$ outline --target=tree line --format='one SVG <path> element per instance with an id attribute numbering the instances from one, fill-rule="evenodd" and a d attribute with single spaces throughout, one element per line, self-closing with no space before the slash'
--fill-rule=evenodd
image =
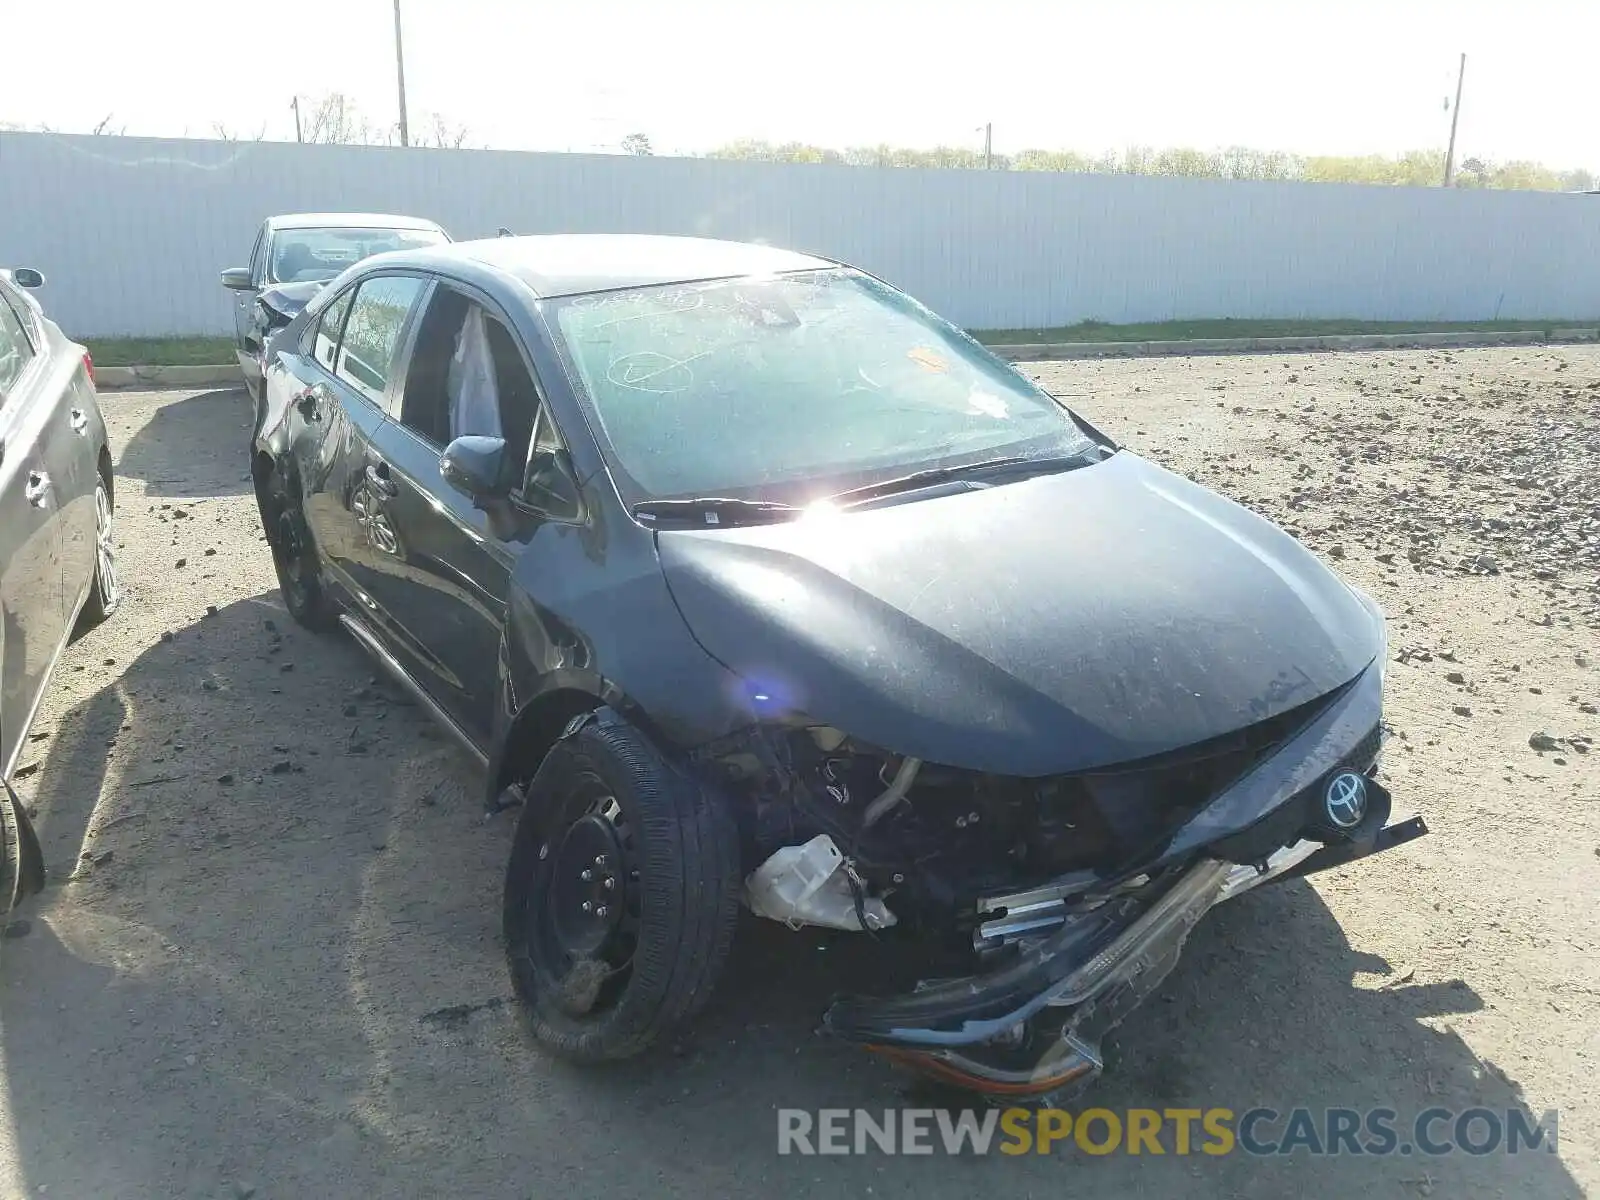
<path id="1" fill-rule="evenodd" d="M 882 167 L 1099 173 L 1241 180 L 1269 180 L 1437 187 L 1443 180 L 1446 154 L 1441 150 L 1415 150 L 1395 156 L 1373 155 L 1347 156 L 1303 155 L 1238 146 L 1217 149 L 1136 147 L 1095 155 L 1066 150 L 1026 149 L 1012 154 L 990 154 L 961 145 L 915 148 L 880 145 L 835 149 L 803 143 L 748 139 L 729 142 L 697 157 L 730 160 Z M 346 94 L 335 92 L 298 101 L 299 137 L 309 144 L 398 145 L 398 124 L 374 122 Z M 1498 162 L 1468 156 L 1456 165 L 1455 187 L 1584 192 L 1600 188 L 1600 177 L 1585 169 L 1558 170 L 1529 160 Z M 423 113 L 410 123 L 411 145 L 455 149 L 477 144 L 467 128 L 437 113 Z M 648 135 L 640 131 L 623 137 L 615 149 L 628 154 L 649 156 L 655 151 Z M 216 123 L 209 133 L 225 140 L 265 140 L 265 129 L 242 134 Z M 110 114 L 92 130 L 97 134 L 120 134 L 126 131 Z M 0 128 L 22 128 L 0 121 Z"/>
<path id="2" fill-rule="evenodd" d="M 1236 146 L 1217 150 L 1139 147 L 1096 155 L 1068 151 L 1028 149 L 1011 154 L 994 153 L 987 162 L 982 151 L 956 145 L 920 149 L 883 145 L 834 149 L 800 143 L 739 140 L 711 150 L 707 157 L 733 160 L 861 166 L 960 169 L 1102 173 L 1242 180 L 1270 180 L 1416 186 L 1438 186 L 1444 179 L 1445 151 L 1417 150 L 1395 156 L 1373 155 L 1351 156 L 1301 155 Z M 1496 162 L 1469 156 L 1457 164 L 1454 183 L 1456 187 L 1585 192 L 1600 187 L 1600 177 L 1585 169 L 1557 170 L 1538 163 L 1519 160 Z"/>
<path id="3" fill-rule="evenodd" d="M 400 145 L 399 121 L 387 123 L 374 121 L 347 95 L 336 92 L 314 97 L 296 97 L 294 104 L 297 140 L 309 144 L 366 145 Z M 409 123 L 408 136 L 410 146 L 455 149 L 469 146 L 469 129 L 436 112 L 414 114 Z M 208 136 L 222 141 L 267 141 L 266 124 L 253 131 L 241 131 L 221 122 L 213 122 L 205 134 L 193 135 L 186 130 L 184 136 Z M 127 136 L 127 127 L 111 112 L 87 132 L 101 136 Z M 26 124 L 0 120 L 0 131 L 9 130 L 59 133 L 71 131 L 57 129 L 48 123 Z"/>

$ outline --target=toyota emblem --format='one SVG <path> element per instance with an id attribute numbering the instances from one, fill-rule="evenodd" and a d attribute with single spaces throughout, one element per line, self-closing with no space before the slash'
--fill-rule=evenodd
<path id="1" fill-rule="evenodd" d="M 1324 804 L 1328 818 L 1337 828 L 1347 830 L 1358 826 L 1365 816 L 1367 808 L 1367 794 L 1366 781 L 1363 776 L 1352 772 L 1341 772 L 1332 778 L 1326 788 Z"/>

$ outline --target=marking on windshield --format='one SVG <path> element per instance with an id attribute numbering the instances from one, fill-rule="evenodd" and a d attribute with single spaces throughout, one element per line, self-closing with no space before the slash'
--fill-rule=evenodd
<path id="1" fill-rule="evenodd" d="M 614 385 L 633 390 L 658 394 L 670 394 L 686 390 L 694 384 L 694 375 L 688 364 L 710 355 L 713 351 L 709 349 L 681 359 L 649 350 L 619 356 L 607 366 L 607 379 Z M 672 377 L 671 372 L 682 372 Z"/>

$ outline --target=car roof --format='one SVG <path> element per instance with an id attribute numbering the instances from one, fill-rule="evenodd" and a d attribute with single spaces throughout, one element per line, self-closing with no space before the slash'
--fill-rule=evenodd
<path id="1" fill-rule="evenodd" d="M 448 269 L 448 264 L 482 264 L 518 278 L 540 297 L 554 297 L 627 288 L 829 268 L 838 264 L 822 258 L 759 244 L 688 237 L 645 235 L 577 234 L 500 237 L 380 255 L 385 265 Z"/>
<path id="2" fill-rule="evenodd" d="M 266 220 L 273 229 L 328 228 L 388 228 L 411 229 L 442 229 L 436 222 L 423 218 L 402 215 L 352 212 L 318 212 L 273 215 Z"/>

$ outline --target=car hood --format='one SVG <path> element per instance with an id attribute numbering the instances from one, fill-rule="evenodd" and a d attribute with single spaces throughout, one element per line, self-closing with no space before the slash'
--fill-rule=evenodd
<path id="1" fill-rule="evenodd" d="M 1295 539 L 1243 507 L 1123 451 L 1094 466 L 977 490 L 771 525 L 658 532 L 656 544 L 668 585 L 688 626 L 706 651 L 741 676 L 765 705 L 797 712 L 887 750 L 968 769 L 1028 777 L 1082 771 L 1180 748 L 1284 713 L 1350 681 L 1382 651 L 1381 618 Z"/>

